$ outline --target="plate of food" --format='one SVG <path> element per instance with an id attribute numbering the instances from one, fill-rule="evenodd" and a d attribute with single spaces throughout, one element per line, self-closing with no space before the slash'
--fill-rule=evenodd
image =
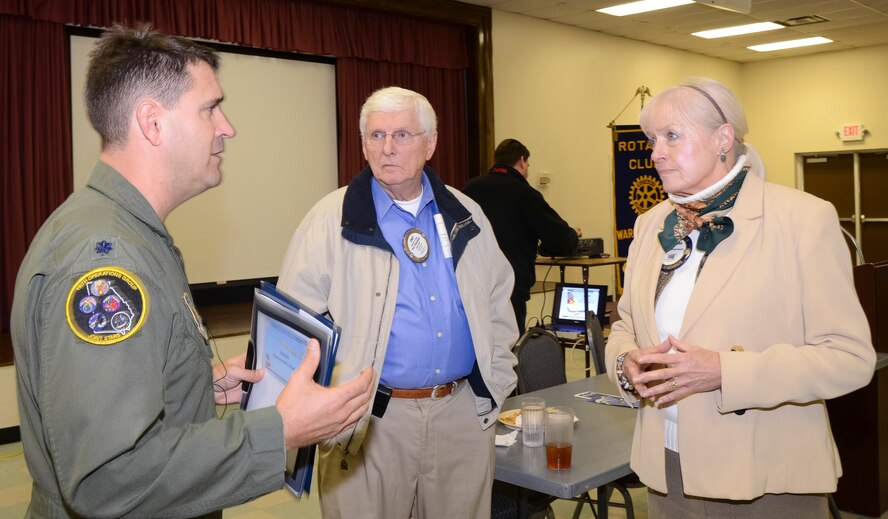
<path id="1" fill-rule="evenodd" d="M 521 430 L 521 408 L 504 411 L 498 417 L 499 422 L 511 429 L 516 430 Z M 577 423 L 579 420 L 577 416 L 574 416 L 574 423 Z"/>
<path id="2" fill-rule="evenodd" d="M 498 419 L 502 424 L 511 429 L 516 430 L 521 430 L 521 408 L 504 411 L 499 415 Z"/>

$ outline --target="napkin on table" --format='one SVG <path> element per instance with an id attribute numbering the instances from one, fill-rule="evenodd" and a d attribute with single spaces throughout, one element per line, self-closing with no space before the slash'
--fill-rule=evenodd
<path id="1" fill-rule="evenodd" d="M 496 435 L 495 440 L 495 445 L 499 447 L 500 446 L 510 446 L 516 442 L 519 431 L 515 430 L 508 433 L 500 435 Z"/>

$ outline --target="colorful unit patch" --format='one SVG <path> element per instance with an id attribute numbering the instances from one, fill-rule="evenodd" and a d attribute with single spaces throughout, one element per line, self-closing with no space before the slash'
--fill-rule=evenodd
<path id="1" fill-rule="evenodd" d="M 115 267 L 101 267 L 88 272 L 78 279 L 69 292 L 66 305 L 66 317 L 71 330 L 80 338 L 94 345 L 110 345 L 121 341 L 134 334 L 143 325 L 148 313 L 148 296 L 139 280 L 133 275 L 125 270 Z"/>

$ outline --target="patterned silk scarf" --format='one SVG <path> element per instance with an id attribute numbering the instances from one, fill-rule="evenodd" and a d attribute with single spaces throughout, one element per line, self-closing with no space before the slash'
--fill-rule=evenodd
<path id="1" fill-rule="evenodd" d="M 664 251 L 668 252 L 681 242 L 687 235 L 695 229 L 701 231 L 696 247 L 707 255 L 713 251 L 718 244 L 729 236 L 733 231 L 733 222 L 726 214 L 732 209 L 749 168 L 743 168 L 725 187 L 709 198 L 681 205 L 675 203 L 675 208 L 666 218 L 663 231 L 659 233 L 659 240 Z"/>
<path id="2" fill-rule="evenodd" d="M 666 218 L 663 231 L 659 233 L 658 237 L 664 252 L 668 253 L 678 246 L 694 230 L 700 230 L 696 248 L 704 253 L 697 274 L 698 276 L 708 256 L 718 244 L 730 236 L 734 228 L 733 222 L 727 215 L 733 207 L 749 168 L 745 167 L 720 190 L 710 197 L 704 199 L 683 204 L 674 204 L 675 208 Z M 655 298 L 655 304 L 662 291 L 671 278 L 674 271 L 680 264 L 669 268 L 664 264 L 659 276 Z M 689 254 L 684 254 L 686 259 Z"/>

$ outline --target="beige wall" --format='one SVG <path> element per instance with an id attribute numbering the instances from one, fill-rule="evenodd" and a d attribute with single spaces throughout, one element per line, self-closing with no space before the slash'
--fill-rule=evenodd
<path id="1" fill-rule="evenodd" d="M 741 98 L 746 109 L 751 131 L 748 140 L 757 146 L 765 162 L 770 180 L 795 187 L 794 154 L 807 152 L 872 150 L 888 148 L 888 66 L 888 45 L 853 50 L 824 53 L 811 56 L 746 64 L 741 67 Z M 835 134 L 843 124 L 860 123 L 871 132 L 862 142 L 846 143 L 839 140 Z"/>
<path id="2" fill-rule="evenodd" d="M 493 11 L 493 66 L 495 101 L 495 141 L 515 137 L 531 150 L 529 179 L 533 185 L 541 172 L 549 172 L 553 182 L 541 190 L 552 206 L 572 225 L 582 227 L 585 236 L 603 238 L 605 251 L 613 254 L 613 225 L 612 142 L 608 125 L 628 103 L 640 85 L 648 86 L 653 92 L 676 83 L 690 75 L 709 75 L 737 89 L 740 79 L 740 64 L 615 37 L 504 12 Z M 614 270 L 608 266 L 590 270 L 590 282 L 613 285 Z M 636 124 L 641 101 L 637 98 L 617 120 L 616 124 Z M 579 269 L 568 269 L 568 279 L 579 280 Z M 549 281 L 557 281 L 558 273 L 556 268 L 547 276 Z M 546 270 L 538 268 L 538 279 L 545 278 Z"/>
<path id="3" fill-rule="evenodd" d="M 883 97 L 888 88 L 888 72 L 884 66 L 888 46 L 819 54 L 811 57 L 789 58 L 742 64 L 614 37 L 510 13 L 493 11 L 493 65 L 495 100 L 495 141 L 516 137 L 531 149 L 530 179 L 533 184 L 541 172 L 548 171 L 553 181 L 547 188 L 537 186 L 551 204 L 570 224 L 582 227 L 585 235 L 604 238 L 606 252 L 613 253 L 612 155 L 608 123 L 622 110 L 640 85 L 648 86 L 653 93 L 698 74 L 719 79 L 735 91 L 745 106 L 751 130 L 746 140 L 757 146 L 767 166 L 769 180 L 795 187 L 794 156 L 801 152 L 888 148 L 888 104 Z M 873 133 L 861 144 L 845 144 L 837 139 L 834 132 L 846 123 L 861 123 Z M 590 271 L 590 281 L 613 286 L 613 269 L 599 268 Z M 616 124 L 636 124 L 640 103 L 637 98 L 617 120 Z M 557 281 L 558 271 L 551 271 L 547 280 Z M 579 280 L 579 272 L 569 273 L 569 279 Z M 538 267 L 538 280 L 547 272 Z M 530 306 L 528 316 L 540 311 Z"/>
<path id="4" fill-rule="evenodd" d="M 748 140 L 757 145 L 769 169 L 769 177 L 776 182 L 794 186 L 793 156 L 800 152 L 888 148 L 888 104 L 883 97 L 888 90 L 888 72 L 884 66 L 888 46 L 745 64 L 705 57 L 507 13 L 493 11 L 493 45 L 496 141 L 510 137 L 519 139 L 531 149 L 531 182 L 543 171 L 551 172 L 552 184 L 542 190 L 547 199 L 571 224 L 581 226 L 587 236 L 604 237 L 606 251 L 613 252 L 612 161 L 607 124 L 620 112 L 641 84 L 655 92 L 690 75 L 707 75 L 723 81 L 737 92 L 746 107 L 751 129 Z M 14 367 L 0 368 L 0 394 L 9 396 L 0 398 L 0 428 L 19 424 L 14 395 Z M 842 144 L 833 133 L 844 123 L 862 123 L 873 133 L 861 144 Z M 590 273 L 591 282 L 613 286 L 613 269 L 597 268 Z M 620 124 L 635 124 L 640 103 L 636 100 L 616 122 Z M 528 316 L 538 315 L 543 298 L 535 296 L 528 308 Z M 558 272 L 553 270 L 547 279 L 557 280 Z"/>
<path id="5" fill-rule="evenodd" d="M 16 399 L 15 376 L 15 366 L 5 366 L 0 368 L 0 429 L 19 426 L 19 419 Z"/>

